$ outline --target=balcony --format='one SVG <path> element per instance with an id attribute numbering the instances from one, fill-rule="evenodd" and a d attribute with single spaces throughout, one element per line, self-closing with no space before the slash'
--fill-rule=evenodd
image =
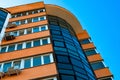
<path id="1" fill-rule="evenodd" d="M 7 29 L 9 29 L 17 27 L 17 25 L 15 24 L 9 23 L 7 27 Z"/>

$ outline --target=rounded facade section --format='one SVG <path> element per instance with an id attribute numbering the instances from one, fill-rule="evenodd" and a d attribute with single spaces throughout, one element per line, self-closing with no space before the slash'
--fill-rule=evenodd
<path id="1" fill-rule="evenodd" d="M 66 79 L 71 80 L 95 80 L 95 77 L 93 72 L 86 58 L 86 57 L 83 52 L 78 40 L 74 31 L 71 26 L 72 25 L 70 25 L 64 20 L 58 17 L 52 16 L 48 16 L 49 25 L 52 38 L 52 41 L 55 55 L 56 61 L 57 66 L 60 79 L 61 80 L 68 80 Z"/>

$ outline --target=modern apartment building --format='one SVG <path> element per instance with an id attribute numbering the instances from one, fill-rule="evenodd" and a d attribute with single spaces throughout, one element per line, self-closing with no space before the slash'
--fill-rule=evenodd
<path id="1" fill-rule="evenodd" d="M 0 78 L 3 80 L 113 80 L 111 72 L 110 72 L 108 67 L 104 64 L 103 60 L 100 55 L 97 51 L 86 30 L 83 30 L 82 27 L 79 22 L 74 15 L 67 10 L 61 7 L 55 5 L 45 4 L 42 2 L 38 2 L 34 3 L 22 5 L 21 5 L 8 8 L 5 9 L 11 13 L 11 18 L 9 19 L 9 23 L 6 29 L 4 37 L 0 46 Z"/>

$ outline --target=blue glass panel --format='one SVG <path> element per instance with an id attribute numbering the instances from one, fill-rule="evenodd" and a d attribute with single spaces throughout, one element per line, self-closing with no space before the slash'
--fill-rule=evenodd
<path id="1" fill-rule="evenodd" d="M 96 63 L 92 63 L 91 65 L 94 70 L 104 68 L 105 67 L 103 63 L 102 62 L 98 62 Z"/>
<path id="2" fill-rule="evenodd" d="M 17 50 L 21 50 L 22 48 L 22 44 L 17 44 Z"/>
<path id="3" fill-rule="evenodd" d="M 3 68 L 3 72 L 7 72 L 8 70 L 11 66 L 12 62 L 7 62 L 9 63 L 4 63 Z"/>
<path id="4" fill-rule="evenodd" d="M 1 49 L 1 53 L 7 52 L 6 51 L 6 47 L 2 47 Z"/>
<path id="5" fill-rule="evenodd" d="M 86 44 L 90 43 L 89 39 L 86 39 L 79 42 L 82 44 Z"/>
<path id="6" fill-rule="evenodd" d="M 8 48 L 8 52 L 14 51 L 15 49 L 15 45 L 10 45 Z"/>
<path id="7" fill-rule="evenodd" d="M 41 17 L 40 18 L 41 21 L 46 19 L 43 17 L 45 16 Z"/>
<path id="8" fill-rule="evenodd" d="M 74 72 L 71 70 L 69 70 L 59 69 L 59 72 L 62 74 L 67 74 L 74 75 Z"/>
<path id="9" fill-rule="evenodd" d="M 45 28 L 47 27 L 43 26 L 41 27 L 41 31 L 43 31 L 47 29 Z"/>
<path id="10" fill-rule="evenodd" d="M 34 17 L 36 18 L 33 18 L 33 22 L 38 22 L 38 20 L 39 22 L 38 17 Z"/>
<path id="11" fill-rule="evenodd" d="M 42 39 L 42 43 L 43 45 L 48 44 L 48 40 L 46 39 Z"/>
<path id="12" fill-rule="evenodd" d="M 50 63 L 50 55 L 45 55 L 47 56 L 43 56 L 44 64 L 46 64 Z"/>
<path id="13" fill-rule="evenodd" d="M 26 48 L 30 48 L 31 46 L 31 42 L 27 42 L 26 44 Z"/>
<path id="14" fill-rule="evenodd" d="M 29 59 L 25 59 L 24 62 L 24 68 L 30 68 L 31 66 L 31 60 Z"/>
<path id="15" fill-rule="evenodd" d="M 97 54 L 95 50 L 93 49 L 94 50 L 89 50 L 85 51 L 85 54 L 88 56 L 95 54 Z"/>
<path id="16" fill-rule="evenodd" d="M 69 61 L 68 56 L 63 56 L 57 55 L 57 58 L 58 62 L 65 63 L 69 63 Z"/>
<path id="17" fill-rule="evenodd" d="M 74 77 L 75 76 L 65 75 L 61 75 L 61 80 L 75 80 Z"/>
<path id="18" fill-rule="evenodd" d="M 39 27 L 34 27 L 33 30 L 34 34 L 36 32 L 39 32 Z"/>
<path id="19" fill-rule="evenodd" d="M 34 57 L 33 60 L 33 66 L 37 66 L 41 65 L 41 57 L 39 55 L 38 57 Z"/>
<path id="20" fill-rule="evenodd" d="M 66 48 L 54 47 L 54 50 L 59 51 L 67 52 Z"/>
<path id="21" fill-rule="evenodd" d="M 58 64 L 58 68 L 65 69 L 72 69 L 72 65 L 68 64 L 66 64 L 58 63 L 57 66 Z"/>
<path id="22" fill-rule="evenodd" d="M 34 40 L 33 42 L 33 46 L 40 46 L 40 40 Z"/>
<path id="23" fill-rule="evenodd" d="M 54 40 L 54 45 L 57 46 L 64 47 L 64 43 L 63 42 L 55 41 Z"/>

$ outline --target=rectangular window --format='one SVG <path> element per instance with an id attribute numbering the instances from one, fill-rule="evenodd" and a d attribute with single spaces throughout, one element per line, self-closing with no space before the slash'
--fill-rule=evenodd
<path id="1" fill-rule="evenodd" d="M 22 42 L 21 44 L 17 44 L 17 50 L 21 50 L 22 48 Z"/>
<path id="2" fill-rule="evenodd" d="M 29 58 L 30 59 L 25 59 L 24 62 L 24 68 L 30 68 L 31 66 L 31 59 Z"/>
<path id="3" fill-rule="evenodd" d="M 8 48 L 8 52 L 14 51 L 15 49 L 15 45 L 10 45 Z"/>
<path id="4" fill-rule="evenodd" d="M 31 42 L 26 42 L 26 48 L 30 48 L 31 46 Z"/>
<path id="5" fill-rule="evenodd" d="M 42 45 L 48 44 L 48 39 L 46 38 L 47 39 L 42 39 Z"/>
<path id="6" fill-rule="evenodd" d="M 43 26 L 41 27 L 41 31 L 43 31 L 47 29 L 45 28 L 47 27 Z"/>
<path id="7" fill-rule="evenodd" d="M 40 40 L 34 40 L 33 43 L 34 48 L 36 46 L 40 46 Z"/>
<path id="8" fill-rule="evenodd" d="M 41 65 L 41 56 L 37 56 L 33 57 L 33 66 L 37 66 Z"/>
<path id="9" fill-rule="evenodd" d="M 38 32 L 39 32 L 39 27 L 34 27 L 33 29 L 33 33 Z"/>
<path id="10" fill-rule="evenodd" d="M 32 32 L 32 28 L 28 28 L 27 30 L 27 34 L 33 33 Z"/>
<path id="11" fill-rule="evenodd" d="M 26 20 L 21 20 L 21 24 L 26 24 Z"/>
<path id="12" fill-rule="evenodd" d="M 44 57 L 43 55 L 44 64 L 46 64 L 50 63 L 50 55 L 45 55 Z"/>
<path id="13" fill-rule="evenodd" d="M 24 35 L 24 30 L 20 30 L 19 33 L 19 35 Z"/>
<path id="14" fill-rule="evenodd" d="M 91 65 L 94 70 L 104 68 L 105 67 L 103 63 L 104 62 L 98 62 L 94 63 L 91 63 Z"/>
<path id="15" fill-rule="evenodd" d="M 38 22 L 39 21 L 38 17 L 36 17 L 32 19 L 33 21 L 31 22 Z"/>
<path id="16" fill-rule="evenodd" d="M 7 52 L 6 51 L 7 46 L 6 48 L 6 46 L 1 48 L 1 53 Z"/>
<path id="17" fill-rule="evenodd" d="M 7 72 L 10 67 L 11 69 L 11 66 L 12 62 L 7 62 L 9 63 L 4 63 L 3 68 L 3 72 Z"/>
<path id="18" fill-rule="evenodd" d="M 94 55 L 92 54 L 97 54 L 95 49 L 89 49 L 91 50 L 86 50 L 85 53 L 87 56 Z"/>
<path id="19" fill-rule="evenodd" d="M 55 41 L 54 40 L 54 44 L 55 46 L 64 47 L 64 43 L 63 42 Z"/>
<path id="20" fill-rule="evenodd" d="M 45 20 L 45 16 L 44 16 L 40 17 L 41 22 L 43 20 Z"/>
<path id="21" fill-rule="evenodd" d="M 28 18 L 27 21 L 27 23 L 32 23 L 32 18 Z"/>
<path id="22" fill-rule="evenodd" d="M 18 36 L 18 31 L 14 31 L 13 34 L 14 36 Z"/>
<path id="23" fill-rule="evenodd" d="M 86 44 L 90 43 L 90 40 L 88 39 L 86 39 L 79 42 L 82 44 Z"/>
<path id="24" fill-rule="evenodd" d="M 13 63 L 14 69 L 20 69 L 21 64 L 21 60 L 17 60 L 19 61 L 14 61 Z"/>

